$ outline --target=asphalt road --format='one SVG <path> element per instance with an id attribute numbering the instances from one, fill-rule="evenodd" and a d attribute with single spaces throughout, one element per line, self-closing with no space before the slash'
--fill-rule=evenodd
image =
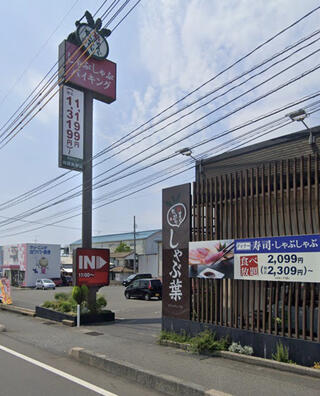
<path id="1" fill-rule="evenodd" d="M 117 311 L 117 321 L 112 324 L 95 325 L 72 328 L 40 318 L 33 318 L 2 311 L 0 321 L 7 326 L 7 332 L 0 334 L 0 344 L 13 349 L 77 376 L 119 395 L 152 395 L 149 390 L 138 390 L 134 394 L 133 385 L 121 393 L 120 387 L 125 385 L 116 383 L 105 374 L 86 366 L 74 366 L 66 356 L 71 347 L 81 347 L 97 353 L 102 353 L 112 359 L 123 361 L 166 375 L 173 375 L 185 381 L 190 381 L 209 389 L 215 389 L 237 396 L 243 396 L 261 394 L 268 396 L 312 396 L 319 393 L 320 380 L 224 359 L 192 355 L 180 350 L 162 347 L 155 342 L 160 330 L 160 312 L 161 302 L 151 301 L 125 300 L 122 287 L 110 287 L 106 292 L 109 308 Z M 52 297 L 54 293 L 40 290 L 17 290 L 13 291 L 15 304 L 20 299 L 30 304 L 30 300 L 39 302 Z M 2 383 L 6 381 L 6 377 L 2 377 L 0 368 L 0 396 Z M 7 371 L 7 375 L 15 376 L 14 372 Z M 115 384 L 115 389 L 108 387 L 109 384 Z M 3 395 L 16 396 L 9 393 Z"/>
<path id="2" fill-rule="evenodd" d="M 154 299 L 149 301 L 132 299 L 127 300 L 124 296 L 124 287 L 120 286 L 109 286 L 100 289 L 100 293 L 107 299 L 107 308 L 115 312 L 116 320 L 116 326 L 105 324 L 90 326 L 91 329 L 99 333 L 106 333 L 114 337 L 118 342 L 125 341 L 131 344 L 148 344 L 153 345 L 161 330 L 161 301 Z M 71 292 L 72 287 L 60 287 L 55 290 L 42 290 L 13 288 L 12 293 L 13 303 L 18 306 L 33 309 L 37 305 L 41 305 L 44 301 L 54 299 L 55 292 Z M 55 342 L 55 348 L 65 353 L 64 343 Z M 36 334 L 34 334 L 35 340 L 36 343 Z M 40 320 L 45 324 L 45 320 Z M 81 332 L 84 327 L 80 327 Z M 94 339 L 97 337 L 89 337 Z"/>
<path id="3" fill-rule="evenodd" d="M 49 342 L 43 342 L 37 331 L 40 322 L 33 318 L 24 318 L 18 315 L 3 312 L 2 319 L 8 325 L 8 331 L 0 334 L 0 395 L 7 396 L 54 396 L 58 395 L 79 396 L 93 396 L 97 395 L 112 396 L 158 396 L 162 394 L 121 378 L 69 359 L 66 352 L 54 347 L 50 347 Z M 20 337 L 23 333 L 27 337 Z M 61 326 L 62 331 L 67 329 Z M 58 335 L 57 342 L 61 341 Z M 29 329 L 28 324 L 33 325 Z M 50 336 L 51 342 L 54 337 Z"/>
<path id="4" fill-rule="evenodd" d="M 40 319 L 24 318 L 3 312 L 1 314 L 8 328 L 9 332 L 0 334 L 0 359 L 1 363 L 0 378 L 0 394 L 8 396 L 39 396 L 53 396 L 57 394 L 76 395 L 93 395 L 97 393 L 76 383 L 6 352 L 1 349 L 1 345 L 24 354 L 77 377 L 80 373 L 81 379 L 107 390 L 117 395 L 143 396 L 148 395 L 161 395 L 155 392 L 106 373 L 70 360 L 65 356 L 68 350 L 67 341 L 69 329 L 59 324 L 49 326 L 61 330 L 66 336 L 65 342 L 62 334 L 51 334 L 49 342 L 43 332 L 43 326 L 52 323 Z M 125 339 L 133 343 L 141 341 L 153 343 L 160 330 L 161 324 L 161 302 L 154 300 L 149 301 L 129 299 L 124 298 L 124 286 L 110 286 L 100 289 L 100 294 L 104 295 L 108 303 L 107 308 L 115 312 L 119 327 L 107 326 L 110 333 L 117 337 L 117 340 Z M 41 290 L 12 288 L 13 305 L 33 309 L 45 301 L 54 299 L 54 294 L 58 292 L 71 292 L 72 287 L 60 287 L 55 290 Z M 96 338 L 88 336 L 89 345 Z M 103 328 L 98 326 L 94 329 L 99 332 Z M 24 329 L 19 328 L 22 322 Z M 81 328 L 81 332 L 88 331 Z M 36 327 L 35 320 L 39 323 Z"/>

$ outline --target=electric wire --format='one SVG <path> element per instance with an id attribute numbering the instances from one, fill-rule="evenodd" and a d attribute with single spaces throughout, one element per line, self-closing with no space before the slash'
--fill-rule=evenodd
<path id="1" fill-rule="evenodd" d="M 268 43 L 269 43 L 273 40 L 278 37 L 289 29 L 296 25 L 315 12 L 319 10 L 320 6 L 315 8 L 282 30 L 267 40 L 260 44 L 251 51 L 239 59 L 231 65 L 220 72 L 217 75 L 210 79 L 206 82 L 187 94 L 187 95 L 180 99 L 176 102 L 148 121 L 147 120 L 147 124 L 148 122 L 161 114 L 178 103 L 185 98 L 190 96 L 192 94 L 197 91 L 208 83 L 212 81 L 219 76 L 230 69 L 230 68 L 239 63 L 258 50 Z"/>
<path id="2" fill-rule="evenodd" d="M 175 177 L 193 168 L 195 166 L 193 165 L 189 167 L 173 174 L 155 182 L 149 183 L 148 185 L 128 193 L 120 197 L 115 198 L 107 202 L 93 208 L 94 211 L 105 206 L 113 203 L 137 193 L 145 190 L 155 185 L 163 182 L 168 180 L 173 177 Z M 1 237 L 9 237 L 30 232 L 51 226 L 56 225 L 61 222 L 66 221 L 81 215 L 81 213 L 78 213 L 67 218 L 50 223 L 33 229 L 12 234 L 3 236 Z M 248 140 L 244 141 L 243 140 L 238 145 L 232 146 L 232 150 L 240 147 L 267 134 L 279 129 L 279 127 L 271 129 L 273 130 L 267 131 L 262 134 L 256 134 Z M 281 128 L 293 122 L 290 120 L 285 123 L 285 125 L 282 125 Z M 252 136 L 252 130 L 251 133 Z"/>
<path id="3" fill-rule="evenodd" d="M 26 116 L 24 116 L 23 120 L 19 122 L 18 126 L 16 126 L 13 130 L 9 132 L 5 138 L 0 141 L 0 144 L 6 139 L 8 139 L 6 143 L 1 146 L 0 146 L 0 150 L 1 149 L 5 146 L 30 122 L 43 108 L 55 95 L 59 90 L 55 92 L 45 104 L 23 125 L 9 140 L 8 136 L 13 133 L 16 128 L 33 112 L 40 104 L 44 99 L 59 83 L 59 80 L 57 84 L 56 82 L 51 88 L 48 88 L 49 90 L 42 98 L 32 109 L 32 110 L 28 112 Z M 53 75 L 47 84 L 45 88 L 45 90 L 52 81 L 55 77 L 55 75 L 59 73 L 59 71 Z M 36 99 L 40 97 L 43 93 L 43 91 L 41 91 L 33 100 L 32 105 Z M 90 48 L 94 42 L 93 42 L 86 48 L 85 49 L 85 54 Z M 86 62 L 92 55 L 90 54 L 88 58 L 87 57 L 79 67 L 79 69 L 82 65 L 82 64 Z M 81 47 L 77 47 L 79 48 L 74 52 L 79 52 L 82 47 L 83 47 L 84 43 L 82 43 Z M 88 37 L 87 37 L 85 41 L 89 40 L 89 38 L 93 33 L 92 31 Z M 0 139 L 4 134 L 6 131 L 0 135 Z M 69 79 L 66 80 L 66 83 L 71 77 L 72 79 L 73 74 L 72 74 Z M 66 74 L 66 76 L 68 72 L 67 70 Z M 20 114 L 19 117 L 21 117 Z M 82 54 L 80 57 L 81 58 Z"/>
<path id="4" fill-rule="evenodd" d="M 147 138 L 151 136 L 169 126 L 179 121 L 183 118 L 191 114 L 197 110 L 205 106 L 210 103 L 214 100 L 228 93 L 232 90 L 242 85 L 243 85 L 251 79 L 263 73 L 273 67 L 280 62 L 284 61 L 298 52 L 304 49 L 318 41 L 320 39 L 317 39 L 309 43 L 293 52 L 287 56 L 272 64 L 272 65 L 258 73 L 249 77 L 248 79 L 224 92 L 220 95 L 216 96 L 209 101 L 204 103 L 200 106 L 188 113 L 175 120 L 161 128 L 155 131 L 150 135 L 145 138 Z M 287 47 L 282 51 L 265 60 L 259 64 L 253 67 L 219 87 L 216 88 L 212 91 L 176 112 L 174 114 L 179 112 L 194 104 L 200 100 L 208 96 L 240 78 L 249 73 L 250 73 L 257 68 L 267 63 L 272 59 L 274 59 L 278 56 L 300 44 L 319 33 L 319 30 L 314 32 L 310 35 L 300 40 L 294 44 Z M 108 159 L 112 158 L 110 157 L 106 159 L 101 161 L 94 165 L 95 166 L 100 164 Z M 97 158 L 100 153 L 106 152 L 106 148 L 99 153 L 94 157 Z M 133 145 L 140 143 L 144 138 L 136 142 L 135 141 Z M 69 178 L 65 181 L 77 176 L 78 175 L 74 175 Z M 72 171 L 67 171 L 64 175 L 71 172 Z M 47 188 L 45 191 L 49 190 L 51 188 Z M 127 148 L 124 149 L 120 151 L 126 150 Z M 22 202 L 21 200 L 16 203 Z M 173 115 L 169 115 L 170 118 Z M 140 132 L 144 132 L 146 129 L 145 130 Z M 131 148 L 132 146 L 128 147 Z"/>
<path id="5" fill-rule="evenodd" d="M 211 141 L 225 136 L 229 133 L 231 133 L 242 128 L 253 124 L 266 118 L 276 114 L 289 108 L 293 106 L 301 103 L 307 99 L 305 97 L 299 101 L 294 102 L 266 114 L 249 121 L 231 129 L 224 132 L 212 138 Z M 66 200 L 66 199 L 55 202 L 54 204 L 48 205 L 44 208 L 38 209 L 40 207 L 33 208 L 34 210 L 33 212 L 26 214 L 29 216 L 54 206 Z M 171 154 L 172 155 L 157 161 L 151 164 L 148 164 L 148 168 L 149 167 L 174 157 L 178 155 L 178 153 Z M 133 172 L 131 172 L 120 178 L 127 177 L 132 174 L 142 170 L 140 169 Z M 320 95 L 320 91 L 310 96 L 311 97 L 315 97 Z M 114 181 L 119 181 L 119 176 L 115 179 L 117 180 L 109 181 L 106 185 Z M 2 225 L 5 225 L 3 222 L 2 221 Z M 6 225 L 9 224 L 10 223 L 6 223 Z M 18 216 L 15 217 L 18 218 Z"/>
<path id="6" fill-rule="evenodd" d="M 7 98 L 16 86 L 19 81 L 21 81 L 21 80 L 28 70 L 33 62 L 41 53 L 50 40 L 63 23 L 65 19 L 76 5 L 79 1 L 80 0 L 76 0 L 61 20 L 57 26 L 37 52 L 33 57 L 19 77 L 18 77 L 10 88 L 7 93 L 1 101 L 0 106 L 4 103 Z"/>

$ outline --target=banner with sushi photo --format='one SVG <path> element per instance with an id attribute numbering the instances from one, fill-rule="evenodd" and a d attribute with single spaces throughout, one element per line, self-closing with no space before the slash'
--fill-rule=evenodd
<path id="1" fill-rule="evenodd" d="M 214 279 L 234 279 L 234 239 L 229 239 L 227 240 L 200 241 L 194 242 L 189 242 L 189 277 L 207 278 Z"/>

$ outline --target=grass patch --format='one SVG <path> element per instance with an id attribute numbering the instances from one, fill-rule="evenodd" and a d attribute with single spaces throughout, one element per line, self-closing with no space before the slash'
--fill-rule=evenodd
<path id="1" fill-rule="evenodd" d="M 215 333 L 208 330 L 200 333 L 196 336 L 192 337 L 188 335 L 184 331 L 180 333 L 162 331 L 159 337 L 159 341 L 166 340 L 179 343 L 186 344 L 190 344 L 190 350 L 195 353 L 206 353 L 216 351 L 227 350 L 230 345 L 230 339 L 226 338 L 217 339 Z"/>
<path id="2" fill-rule="evenodd" d="M 171 332 L 165 331 L 161 331 L 159 338 L 159 341 L 166 340 L 173 341 L 171 342 L 185 343 L 189 343 L 191 339 L 191 337 L 187 335 L 185 331 L 183 331 L 180 333 Z"/>
<path id="3" fill-rule="evenodd" d="M 77 302 L 74 296 L 74 293 L 57 292 L 54 296 L 54 301 L 45 301 L 42 305 L 42 307 L 51 309 L 56 311 L 65 313 L 76 314 L 77 310 Z M 97 313 L 104 312 L 104 306 L 106 308 L 107 302 L 104 296 L 98 294 L 97 297 L 96 302 L 94 306 L 91 310 L 92 312 Z M 89 311 L 87 301 L 85 300 L 81 302 L 81 313 L 85 313 Z"/>
<path id="4" fill-rule="evenodd" d="M 275 360 L 279 362 L 294 364 L 296 364 L 291 360 L 289 358 L 289 351 L 287 347 L 285 346 L 280 342 L 277 344 L 276 351 L 272 356 L 273 360 Z"/>

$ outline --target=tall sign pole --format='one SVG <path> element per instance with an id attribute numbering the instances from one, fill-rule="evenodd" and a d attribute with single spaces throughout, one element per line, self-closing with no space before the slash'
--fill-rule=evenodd
<path id="1" fill-rule="evenodd" d="M 84 153 L 83 155 L 84 159 L 82 185 L 82 248 L 91 249 L 92 245 L 92 165 L 93 143 L 93 96 L 90 91 L 86 91 L 84 97 Z M 96 302 L 96 295 L 99 288 L 92 286 L 87 289 L 89 290 L 88 297 L 88 303 L 90 307 Z"/>
<path id="2" fill-rule="evenodd" d="M 136 247 L 136 226 L 135 215 L 134 217 L 134 222 L 133 226 L 134 232 L 134 266 L 133 270 L 134 268 L 134 273 L 137 273 L 138 271 L 137 264 Z"/>
<path id="3" fill-rule="evenodd" d="M 59 113 L 59 166 L 65 168 L 83 172 L 82 205 L 82 248 L 88 249 L 92 248 L 92 177 L 93 117 L 93 98 L 108 104 L 116 100 L 116 64 L 106 59 L 109 53 L 109 47 L 106 39 L 112 32 L 102 27 L 102 23 L 100 19 L 95 20 L 87 10 L 85 14 L 88 23 L 76 22 L 76 31 L 70 34 L 67 40 L 63 41 L 59 47 L 59 82 L 60 86 Z M 89 289 L 89 304 L 95 303 L 98 286 L 91 285 Z M 74 260 L 74 273 L 76 268 L 76 264 Z"/>
<path id="4" fill-rule="evenodd" d="M 93 97 L 90 91 L 86 91 L 84 97 L 84 146 L 83 157 L 84 161 L 83 168 L 82 202 L 82 247 L 89 249 L 92 247 L 92 158 L 93 136 L 93 130 L 92 126 L 93 122 Z"/>

